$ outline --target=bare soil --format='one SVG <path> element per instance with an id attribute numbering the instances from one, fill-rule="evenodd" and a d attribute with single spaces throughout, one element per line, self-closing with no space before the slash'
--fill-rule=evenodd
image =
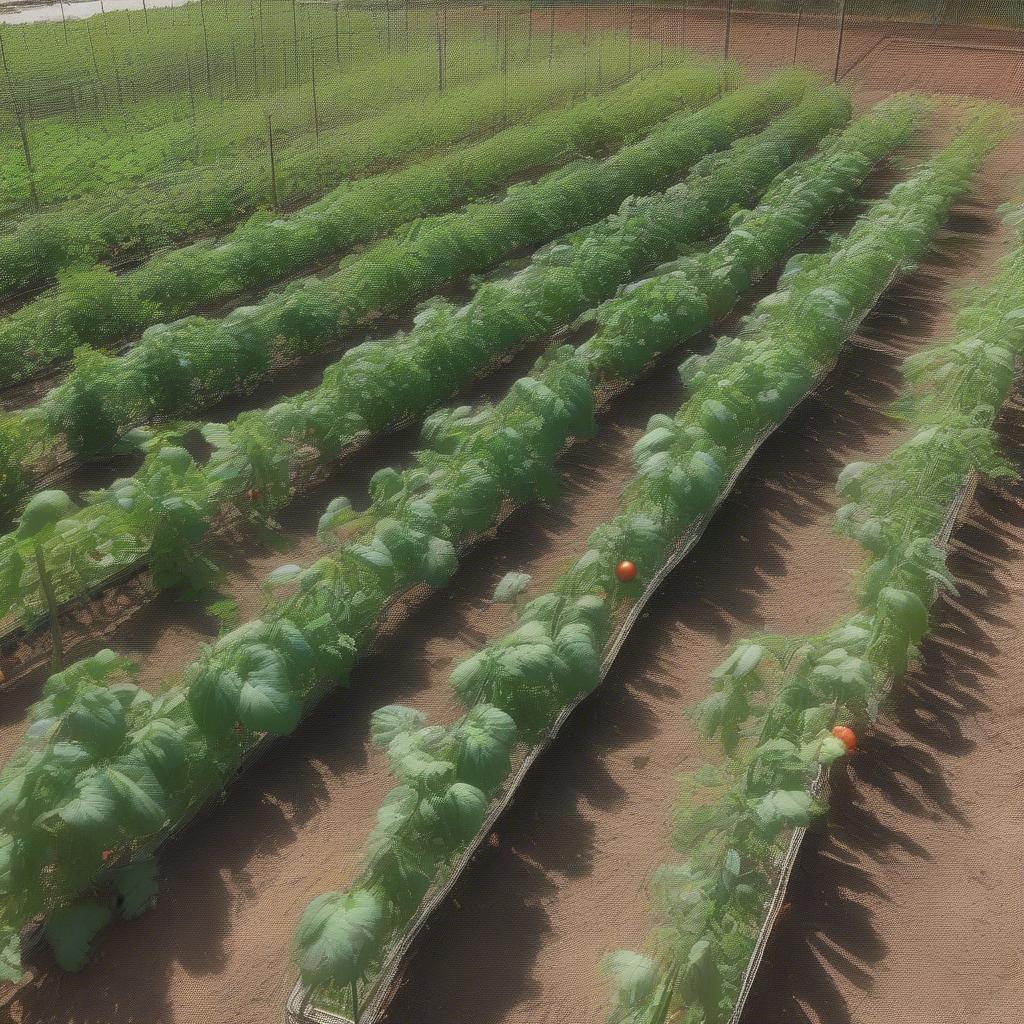
<path id="1" fill-rule="evenodd" d="M 707 674 L 732 640 L 756 628 L 813 631 L 848 609 L 848 576 L 860 560 L 858 548 L 830 534 L 835 476 L 852 459 L 878 457 L 899 441 L 903 429 L 883 414 L 898 390 L 898 359 L 947 331 L 951 287 L 989 269 L 1000 240 L 991 210 L 1022 151 L 1007 149 L 990 165 L 980 205 L 964 205 L 934 259 L 893 293 L 864 327 L 864 347 L 851 350 L 823 389 L 764 448 L 694 554 L 668 581 L 631 637 L 606 683 L 575 717 L 542 762 L 424 944 L 390 1018 L 404 1024 L 602 1021 L 607 993 L 596 963 L 610 949 L 642 942 L 651 924 L 644 886 L 652 868 L 665 857 L 676 774 L 705 755 L 682 711 L 705 692 Z M 510 568 L 533 573 L 538 589 L 548 582 L 617 504 L 618 489 L 630 473 L 629 450 L 652 411 L 673 411 L 680 398 L 672 359 L 643 387 L 615 402 L 606 431 L 569 453 L 565 497 L 547 509 L 517 513 L 494 539 L 472 552 L 449 589 L 396 623 L 385 647 L 358 668 L 351 691 L 331 696 L 303 726 L 231 791 L 215 815 L 191 828 L 162 858 L 159 906 L 139 920 L 116 925 L 103 937 L 97 960 L 78 975 L 62 975 L 42 952 L 33 958 L 34 979 L 8 1006 L 13 1021 L 79 1024 L 267 1024 L 278 1021 L 292 979 L 286 947 L 299 912 L 311 896 L 352 881 L 364 840 L 390 781 L 381 757 L 367 746 L 368 716 L 385 702 L 411 702 L 442 722 L 455 715 L 446 680 L 456 661 L 508 627 L 507 611 L 488 603 L 495 582 Z M 153 686 L 177 673 L 216 628 L 201 612 L 160 599 L 123 624 L 107 642 L 144 658 L 144 681 Z M 876 883 L 855 891 L 859 919 L 886 913 L 893 956 L 875 956 L 872 972 L 890 977 L 889 1006 L 916 1006 L 903 952 L 932 943 L 936 991 L 927 997 L 943 1007 L 941 982 L 964 957 L 942 930 L 918 934 L 909 918 L 885 904 L 896 884 L 883 861 Z M 999 886 L 1020 861 L 1017 849 L 998 845 L 1009 831 L 1005 785 L 986 787 L 985 763 L 965 782 L 989 841 L 979 869 L 1002 863 L 989 887 L 975 885 L 969 921 L 1010 920 Z M 285 555 L 246 546 L 230 568 L 229 586 L 249 616 L 258 609 L 258 581 L 273 564 L 312 557 L 312 527 L 323 502 L 311 497 L 284 525 L 295 546 Z M 898 53 L 864 88 L 863 101 L 905 84 L 900 69 L 929 78 L 914 86 L 958 92 L 966 62 L 961 51 L 927 51 L 918 70 Z M 985 657 L 1005 659 L 999 682 L 979 668 L 971 700 L 1004 708 L 1010 692 L 994 697 L 1021 668 L 1008 605 Z M 970 965 L 971 983 L 1012 994 L 1007 972 L 1020 941 L 1008 926 L 986 936 L 998 953 Z M 785 60 L 786 27 L 773 35 L 739 19 L 733 27 L 734 53 L 741 59 Z M 1006 502 L 984 507 L 1004 548 L 987 553 L 1007 560 L 1005 603 L 1012 599 L 1024 514 L 1005 527 Z M 359 491 L 377 466 L 409 457 L 413 438 L 396 436 L 348 466 L 343 479 Z M 6 752 L 25 711 L 16 704 L 32 687 L 5 694 L 0 710 L 0 755 Z M 935 822 L 931 837 L 911 841 L 965 857 L 964 832 Z M 799 57 L 828 62 L 827 30 L 804 34 Z M 874 814 L 892 820 L 882 797 L 903 799 L 904 788 L 881 772 Z M 917 744 L 936 761 L 952 757 L 934 726 Z M 1005 88 L 1006 68 L 1000 65 L 974 90 Z M 995 746 L 1008 760 L 1010 716 L 1002 716 Z M 929 864 L 907 856 L 900 863 L 909 882 Z M 997 728 L 991 717 L 974 737 L 980 749 Z M 924 891 L 948 897 L 949 874 Z M 955 652 L 946 678 L 962 681 Z M 993 623 L 978 625 L 971 597 L 972 638 Z M 878 27 L 864 45 L 888 45 Z M 942 728 L 958 734 L 942 708 Z"/>

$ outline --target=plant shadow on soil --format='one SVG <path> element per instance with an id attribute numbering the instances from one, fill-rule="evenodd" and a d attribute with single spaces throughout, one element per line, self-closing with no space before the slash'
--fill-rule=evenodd
<path id="1" fill-rule="evenodd" d="M 873 925 L 869 902 L 890 900 L 875 878 L 874 866 L 885 861 L 889 849 L 899 848 L 912 857 L 928 859 L 928 851 L 865 805 L 864 790 L 873 789 L 905 816 L 972 827 L 972 822 L 959 807 L 945 777 L 942 760 L 970 755 L 976 744 L 963 732 L 962 721 L 990 709 L 985 698 L 986 681 L 997 674 L 989 659 L 1000 653 L 989 630 L 1010 625 L 997 610 L 1009 593 L 998 575 L 1001 559 L 1013 552 L 1006 538 L 1024 536 L 1024 483 L 980 484 L 966 520 L 955 530 L 948 561 L 962 596 L 945 595 L 937 614 L 938 625 L 922 645 L 919 665 L 900 683 L 883 715 L 846 770 L 833 773 L 828 827 L 811 830 L 798 858 L 787 893 L 789 906 L 773 932 L 742 1021 L 754 1024 L 853 1024 L 854 1014 L 836 980 L 838 974 L 863 993 L 871 990 L 875 966 L 888 954 L 888 946 Z M 1021 453 L 1024 436 L 1024 406 L 1017 397 L 1010 402 L 998 425 L 1003 451 Z M 1014 459 L 1016 471 L 1024 471 L 1024 457 Z"/>

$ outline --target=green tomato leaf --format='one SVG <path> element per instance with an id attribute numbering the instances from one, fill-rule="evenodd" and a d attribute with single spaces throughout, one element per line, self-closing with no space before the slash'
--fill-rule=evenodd
<path id="1" fill-rule="evenodd" d="M 511 603 L 529 587 L 532 578 L 529 574 L 514 572 L 508 572 L 499 582 L 494 592 L 493 601 L 500 603 Z"/>
<path id="2" fill-rule="evenodd" d="M 293 940 L 293 954 L 305 984 L 315 988 L 329 983 L 343 989 L 361 978 L 375 955 L 384 936 L 385 914 L 383 905 L 375 894 L 362 890 L 354 890 L 348 893 L 328 893 L 313 900 L 302 915 Z"/>
<path id="3" fill-rule="evenodd" d="M 128 865 L 112 873 L 111 881 L 121 898 L 120 906 L 121 914 L 125 919 L 133 919 L 141 915 L 153 905 L 158 891 L 157 868 L 155 859 L 149 858 Z"/>
<path id="4" fill-rule="evenodd" d="M 766 834 L 771 837 L 787 827 L 805 826 L 810 822 L 815 804 L 813 797 L 805 790 L 774 790 L 755 802 L 754 810 Z"/>
<path id="5" fill-rule="evenodd" d="M 110 909 L 98 903 L 85 903 L 58 909 L 49 915 L 45 927 L 45 935 L 57 962 L 65 971 L 75 972 L 81 970 L 87 962 L 92 941 L 101 928 L 107 924 L 111 917 Z"/>

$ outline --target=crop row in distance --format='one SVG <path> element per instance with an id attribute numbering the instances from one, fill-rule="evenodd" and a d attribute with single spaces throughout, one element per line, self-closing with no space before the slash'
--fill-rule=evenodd
<path id="1" fill-rule="evenodd" d="M 358 244 L 382 236 L 407 221 L 451 208 L 487 194 L 517 176 L 568 163 L 572 158 L 596 154 L 648 128 L 679 107 L 711 97 L 720 85 L 720 71 L 697 66 L 630 82 L 615 92 L 534 117 L 540 112 L 566 103 L 575 93 L 574 75 L 523 76 L 511 82 L 488 78 L 464 90 L 454 90 L 434 104 L 418 101 L 385 111 L 371 120 L 387 126 L 367 133 L 365 144 L 346 140 L 337 168 L 375 166 L 379 154 L 401 155 L 405 146 L 419 155 L 411 165 L 341 184 L 315 201 L 287 215 L 257 214 L 214 243 L 208 240 L 157 255 L 138 268 L 116 276 L 104 267 L 63 276 L 59 286 L 0 320 L 0 367 L 13 384 L 65 359 L 83 344 L 101 350 L 148 327 L 164 332 L 168 320 L 266 288 L 298 272 L 312 269 Z M 421 147 L 425 131 L 434 143 L 427 152 Z M 469 140 L 470 145 L 445 151 L 449 145 Z M 497 131 L 476 143 L 476 135 Z"/>
<path id="2" fill-rule="evenodd" d="M 319 390 L 259 414 L 242 415 L 232 431 L 213 425 L 205 431 L 218 448 L 205 475 L 195 472 L 190 460 L 171 466 L 159 451 L 168 436 L 158 433 L 156 449 L 128 492 L 118 495 L 129 481 L 88 497 L 85 509 L 73 510 L 68 501 L 43 533 L 26 534 L 24 527 L 0 540 L 0 571 L 6 574 L 4 617 L 15 611 L 27 625 L 53 590 L 58 604 L 89 592 L 153 551 L 168 555 L 156 565 L 158 579 L 167 584 L 182 582 L 180 551 L 201 541 L 215 511 L 227 502 L 273 509 L 290 496 L 292 456 L 296 442 L 334 457 L 368 428 L 379 431 L 429 407 L 452 388 L 441 376 L 426 391 L 423 377 L 444 338 L 445 321 L 423 321 L 402 349 L 393 349 L 391 342 L 361 346 L 334 365 Z M 287 328 L 294 340 L 311 349 L 333 335 L 346 307 L 364 311 L 401 300 L 412 287 L 423 290 L 431 278 L 449 279 L 462 271 L 489 266 L 528 240 L 540 242 L 615 208 L 624 197 L 669 183 L 713 148 L 721 148 L 801 97 L 806 81 L 784 74 L 764 84 L 741 89 L 699 112 L 674 118 L 654 134 L 600 162 L 576 165 L 531 185 L 518 186 L 502 201 L 422 223 L 416 232 L 352 261 L 347 271 L 275 301 L 271 315 L 258 320 L 261 339 L 273 344 Z M 460 350 L 454 354 L 461 361 L 469 351 L 480 370 L 505 349 L 572 317 L 628 279 L 630 270 L 678 253 L 677 245 L 705 234 L 706 208 L 718 225 L 732 202 L 743 202 L 750 194 L 743 177 L 717 182 L 732 156 L 728 153 L 696 168 L 705 204 L 685 210 L 678 196 L 656 204 L 648 223 L 643 203 L 633 216 L 630 204 L 590 241 L 586 233 L 573 240 L 583 260 L 580 269 L 561 265 L 558 256 L 571 257 L 574 247 L 541 254 L 540 278 L 551 280 L 549 291 L 536 291 L 537 311 L 523 305 L 516 325 L 500 320 L 484 351 Z M 180 367 L 182 348 L 171 350 L 181 372 L 211 384 L 211 366 L 225 356 L 233 364 L 241 353 L 231 346 L 231 323 L 225 322 L 218 347 L 196 347 L 192 366 Z M 778 156 L 745 155 L 741 146 L 735 154 L 736 169 L 763 186 L 778 168 Z M 618 266 L 603 259 L 599 243 L 608 232 L 623 234 L 627 259 Z M 508 287 L 497 284 L 467 307 L 475 322 Z M 111 391 L 99 390 L 88 404 L 94 427 L 113 405 Z M 658 225 L 675 208 L 678 239 Z M 380 363 L 396 351 L 401 372 Z M 416 383 L 409 391 L 402 385 L 417 364 Z M 366 388 L 366 373 L 381 381 L 376 388 Z M 633 237 L 633 220 L 642 231 Z M 353 401 L 360 418 L 351 418 Z"/>
<path id="3" fill-rule="evenodd" d="M 507 11 L 494 17 L 479 9 L 452 10 L 445 20 L 441 68 L 434 10 L 406 9 L 397 18 L 328 5 L 250 4 L 242 0 L 205 1 L 201 19 L 195 7 L 112 13 L 100 18 L 14 27 L 0 24 L 5 64 L 0 99 L 0 212 L 13 221 L 34 208 L 142 180 L 165 177 L 245 152 L 266 152 L 266 114 L 272 115 L 275 140 L 314 147 L 326 133 L 393 96 L 437 93 L 484 75 L 544 65 L 575 66 L 582 91 L 601 80 L 663 63 L 614 32 L 591 40 L 570 31 L 541 39 L 524 20 Z"/>

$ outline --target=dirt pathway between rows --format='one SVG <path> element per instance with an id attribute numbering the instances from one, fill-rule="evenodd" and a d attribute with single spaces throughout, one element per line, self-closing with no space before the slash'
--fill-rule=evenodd
<path id="1" fill-rule="evenodd" d="M 960 237 L 946 239 L 941 256 L 894 291 L 864 326 L 865 347 L 850 351 L 825 386 L 762 450 L 690 559 L 670 577 L 631 636 L 605 683 L 579 711 L 528 780 L 518 801 L 498 827 L 498 839 L 482 852 L 425 938 L 386 1020 L 401 1024 L 580 1024 L 605 1020 L 608 992 L 596 969 L 602 956 L 614 948 L 643 944 L 652 924 L 645 888 L 654 867 L 671 856 L 667 841 L 678 772 L 700 766 L 708 750 L 682 712 L 707 692 L 707 676 L 733 641 L 759 628 L 799 633 L 816 631 L 849 609 L 848 577 L 862 559 L 859 547 L 830 533 L 837 471 L 850 460 L 880 457 L 902 438 L 905 428 L 883 414 L 899 387 L 900 356 L 944 335 L 948 326 L 947 283 L 963 276 L 958 267 L 984 267 L 999 248 L 988 209 L 967 207 L 953 220 Z"/>

